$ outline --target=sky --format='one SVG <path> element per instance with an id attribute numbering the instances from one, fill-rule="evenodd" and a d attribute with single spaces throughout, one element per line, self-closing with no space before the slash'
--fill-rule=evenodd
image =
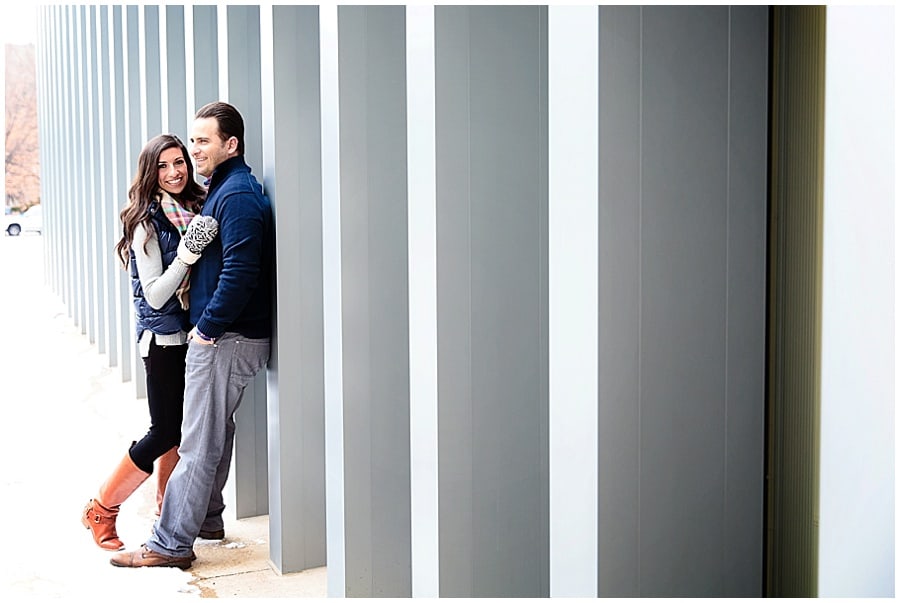
<path id="1" fill-rule="evenodd" d="M 35 43 L 35 37 L 37 7 L 29 2 L 14 2 L 6 2 L 0 10 L 0 33 L 5 44 L 22 44 Z"/>

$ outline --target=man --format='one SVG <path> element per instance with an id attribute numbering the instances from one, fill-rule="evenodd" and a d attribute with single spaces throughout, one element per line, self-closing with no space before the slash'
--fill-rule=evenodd
<path id="1" fill-rule="evenodd" d="M 147 542 L 135 551 L 117 553 L 110 559 L 113 566 L 126 567 L 160 566 L 187 569 L 195 558 L 192 547 L 196 537 L 224 538 L 222 491 L 229 473 L 234 437 L 234 416 L 245 388 L 265 365 L 270 353 L 273 245 L 273 221 L 270 203 L 244 160 L 244 126 L 241 114 L 229 103 L 212 102 L 197 111 L 192 128 L 192 153 L 198 173 L 208 178 L 208 196 L 200 215 L 212 215 L 219 223 L 219 234 L 192 268 L 190 292 L 190 323 L 196 326 L 189 332 L 180 459 L 170 478 L 159 517 Z M 209 501 L 208 505 L 198 505 L 197 501 Z"/>

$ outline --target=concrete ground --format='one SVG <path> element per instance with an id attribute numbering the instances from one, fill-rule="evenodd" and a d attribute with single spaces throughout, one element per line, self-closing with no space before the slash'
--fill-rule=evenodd
<path id="1" fill-rule="evenodd" d="M 325 567 L 281 576 L 269 565 L 267 516 L 238 520 L 226 510 L 226 538 L 221 541 L 195 541 L 197 559 L 189 571 L 175 568 L 115 568 L 108 563 L 110 554 L 98 548 L 80 522 L 81 509 L 121 458 L 131 441 L 140 438 L 149 426 L 146 401 L 135 397 L 133 382 L 123 382 L 118 368 L 109 368 L 107 358 L 76 323 L 60 299 L 45 285 L 42 235 L 10 237 L 0 233 L 0 380 L 0 398 L 4 412 L 0 425 L 0 474 L 4 551 L 0 571 L 0 590 L 3 600 L 99 598 L 168 600 L 195 598 L 323 598 L 327 596 Z M 155 485 L 151 477 L 122 507 L 117 529 L 128 550 L 139 547 L 149 533 L 155 518 Z"/>

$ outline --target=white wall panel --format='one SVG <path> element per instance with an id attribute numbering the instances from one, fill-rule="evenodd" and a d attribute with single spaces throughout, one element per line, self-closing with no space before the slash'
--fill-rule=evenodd
<path id="1" fill-rule="evenodd" d="M 408 189 L 409 298 L 410 420 L 412 597 L 439 597 L 438 488 L 438 448 L 436 238 L 435 123 L 434 7 L 414 5 L 406 8 Z"/>
<path id="2" fill-rule="evenodd" d="M 892 597 L 895 593 L 895 449 L 895 397 L 896 161 L 895 17 L 895 7 L 827 7 L 825 94 L 825 154 L 822 313 L 821 452 L 818 597 Z"/>
<path id="3" fill-rule="evenodd" d="M 597 7 L 574 7 L 550 6 L 548 15 L 549 211 L 549 329 L 550 559 L 550 595 L 554 597 L 597 597 L 598 542 L 597 458 L 598 452 L 598 214 L 599 206 L 597 173 L 599 146 L 598 108 L 599 80 L 599 24 Z"/>
<path id="4" fill-rule="evenodd" d="M 340 129 L 338 63 L 338 23 L 337 6 L 321 6 L 319 16 L 321 99 L 323 274 L 323 324 L 324 332 L 326 484 L 328 594 L 332 597 L 344 597 L 346 584 L 345 539 L 343 392 L 342 344 L 341 234 L 340 213 L 341 191 L 340 168 Z"/>

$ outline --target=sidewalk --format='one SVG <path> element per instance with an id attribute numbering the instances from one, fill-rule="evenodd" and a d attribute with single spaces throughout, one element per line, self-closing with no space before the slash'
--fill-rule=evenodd
<path id="1" fill-rule="evenodd" d="M 325 598 L 327 594 L 325 567 L 281 577 L 269 563 L 268 516 L 237 520 L 226 510 L 224 541 L 195 541 L 197 559 L 189 570 L 170 568 L 115 568 L 108 563 L 110 554 L 98 548 L 80 522 L 80 511 L 133 441 L 146 431 L 148 419 L 146 401 L 135 397 L 133 383 L 122 383 L 119 369 L 107 367 L 107 360 L 76 324 L 58 297 L 43 282 L 43 241 L 41 235 L 0 236 L 0 328 L 4 343 L 0 360 L 0 398 L 5 413 L 0 428 L 3 535 L 6 549 L 0 572 L 0 592 L 16 601 L 35 598 L 150 599 L 157 601 L 234 597 L 264 598 L 287 597 Z M 117 531 L 129 550 L 142 544 L 154 522 L 155 483 L 151 477 L 121 508 Z"/>

